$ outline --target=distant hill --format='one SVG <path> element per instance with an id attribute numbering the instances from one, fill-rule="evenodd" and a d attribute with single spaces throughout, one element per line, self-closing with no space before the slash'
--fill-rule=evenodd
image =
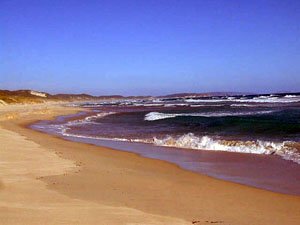
<path id="1" fill-rule="evenodd" d="M 98 96 L 94 96 L 86 94 L 58 94 L 52 95 L 48 93 L 44 92 L 37 91 L 31 90 L 18 90 L 14 91 L 6 90 L 0 90 L 0 105 L 11 104 L 28 104 L 41 103 L 51 101 L 82 101 L 108 99 L 115 99 L 124 98 L 124 97 L 120 95 Z"/>
<path id="2" fill-rule="evenodd" d="M 0 104 L 6 104 L 25 103 L 40 103 L 45 101 L 43 100 L 49 98 L 49 94 L 43 92 L 39 92 L 30 90 L 20 90 L 14 91 L 4 90 L 0 90 Z"/>
<path id="3" fill-rule="evenodd" d="M 109 99 L 124 98 L 124 96 L 119 95 L 115 95 L 99 96 L 95 96 L 87 94 L 81 93 L 83 94 L 56 94 L 49 97 L 51 98 L 61 100 L 73 101 L 76 100 L 92 100 Z"/>

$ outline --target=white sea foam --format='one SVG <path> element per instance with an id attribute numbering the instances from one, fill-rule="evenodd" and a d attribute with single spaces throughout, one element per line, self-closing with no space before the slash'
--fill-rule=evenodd
<path id="1" fill-rule="evenodd" d="M 234 107 L 257 107 L 257 105 L 249 104 L 232 104 L 229 106 Z"/>
<path id="2" fill-rule="evenodd" d="M 116 112 L 102 112 L 95 115 L 86 117 L 83 119 L 81 119 L 70 121 L 64 124 L 56 124 L 38 125 L 34 125 L 34 128 L 40 130 L 46 129 L 52 132 L 58 133 L 65 136 L 69 136 L 69 134 L 67 132 L 71 127 L 83 125 L 88 124 L 99 124 L 96 122 L 94 122 L 95 119 L 102 118 L 109 115 L 116 114 Z M 85 137 L 87 136 L 83 136 L 81 137 Z"/>
<path id="3" fill-rule="evenodd" d="M 237 99 L 234 101 L 239 102 L 256 103 L 289 103 L 300 102 L 300 98 L 291 99 L 285 98 L 271 97 L 267 97 L 269 98 L 261 98 L 245 99 Z"/>
<path id="4" fill-rule="evenodd" d="M 190 107 L 204 107 L 209 105 L 201 104 L 193 104 L 195 105 L 190 105 Z M 220 106 L 218 105 L 213 105 L 216 106 Z M 212 106 L 211 104 L 210 106 Z"/>
<path id="5" fill-rule="evenodd" d="M 157 103 L 161 103 L 164 102 L 160 99 L 153 99 L 152 102 Z"/>
<path id="6" fill-rule="evenodd" d="M 216 102 L 214 103 L 221 102 L 233 102 L 252 103 L 289 103 L 300 102 L 300 97 L 298 96 L 290 97 L 292 96 L 286 97 L 282 97 L 284 98 L 265 96 L 259 96 L 261 97 L 257 97 L 250 99 L 245 98 L 229 99 L 186 99 L 183 101 L 190 103 L 197 103 Z"/>
<path id="7" fill-rule="evenodd" d="M 151 112 L 147 114 L 146 114 L 144 118 L 144 120 L 149 121 L 153 121 L 163 119 L 169 118 L 173 118 L 179 115 L 180 114 L 170 114 L 155 112 Z"/>
<path id="8" fill-rule="evenodd" d="M 283 97 L 288 98 L 297 98 L 297 96 L 295 95 L 286 95 Z"/>
<path id="9" fill-rule="evenodd" d="M 69 129 L 71 128 L 69 127 L 75 126 L 87 124 L 99 124 L 93 120 L 96 120 L 94 119 L 102 118 L 109 115 L 115 114 L 115 112 L 100 112 L 102 113 L 98 113 L 95 115 L 90 116 L 83 118 L 85 119 L 81 119 L 69 121 L 65 124 L 61 125 L 49 125 L 47 126 L 53 129 L 56 129 L 59 133 L 63 133 Z"/>
<path id="10" fill-rule="evenodd" d="M 139 103 L 135 103 L 134 106 L 138 106 L 149 107 L 155 107 L 162 106 L 165 104 L 153 103 L 145 103 L 143 104 Z"/>
<path id="11" fill-rule="evenodd" d="M 90 122 L 95 119 L 100 118 L 102 118 L 109 115 L 115 114 L 115 112 L 102 112 L 100 113 L 99 113 L 95 115 L 87 117 L 84 119 L 85 121 Z"/>
<path id="12" fill-rule="evenodd" d="M 258 141 L 236 141 L 216 140 L 208 136 L 204 136 L 200 137 L 196 136 L 192 133 L 189 133 L 176 138 L 171 136 L 161 139 L 156 138 L 155 137 L 153 141 L 155 145 L 189 149 L 202 150 L 224 151 L 231 152 L 247 153 L 258 154 L 275 154 L 280 156 L 287 160 L 291 160 L 299 164 L 300 164 L 300 154 L 295 147 L 293 147 L 294 142 L 285 142 L 279 143 L 264 141 L 256 140 Z"/>
<path id="13" fill-rule="evenodd" d="M 229 97 L 226 99 L 231 100 L 233 100 L 237 98 L 235 97 Z"/>
<path id="14" fill-rule="evenodd" d="M 115 138 L 109 137 L 93 136 L 85 135 L 75 134 L 67 132 L 68 129 L 62 129 L 61 132 L 58 132 L 64 136 L 69 137 L 79 138 L 90 139 L 101 140 L 118 141 L 125 142 L 140 143 L 153 144 L 153 139 L 146 139 L 128 138 L 121 138 L 113 137 Z"/>
<path id="15" fill-rule="evenodd" d="M 192 107 L 222 107 L 226 105 L 223 104 L 192 104 L 188 106 Z"/>
<path id="16" fill-rule="evenodd" d="M 209 102 L 220 102 L 229 101 L 226 99 L 184 99 L 185 102 L 192 103 L 197 103 L 204 102 L 202 103 Z"/>
<path id="17" fill-rule="evenodd" d="M 267 111 L 263 111 L 245 112 L 220 112 L 196 113 L 169 113 L 151 112 L 146 114 L 144 118 L 144 120 L 149 121 L 153 121 L 171 118 L 188 116 L 199 117 L 218 117 L 237 116 L 256 115 L 262 114 L 266 114 L 274 112 L 275 111 L 269 110 L 265 110 Z"/>
<path id="18" fill-rule="evenodd" d="M 168 104 L 164 104 L 164 107 L 176 107 L 176 104 L 170 104 L 172 103 Z"/>

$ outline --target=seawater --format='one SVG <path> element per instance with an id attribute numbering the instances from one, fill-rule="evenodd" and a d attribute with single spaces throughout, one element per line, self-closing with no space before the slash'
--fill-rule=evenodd
<path id="1" fill-rule="evenodd" d="M 295 174 L 295 168 L 299 171 L 300 157 L 300 94 L 281 94 L 242 96 L 212 97 L 164 98 L 130 99 L 124 100 L 80 103 L 81 107 L 90 108 L 92 112 L 87 115 L 81 115 L 79 119 L 61 118 L 55 122 L 36 124 L 34 129 L 47 130 L 65 137 L 79 139 L 98 144 L 111 140 L 124 143 L 135 143 L 144 146 L 136 152 L 148 156 L 143 149 L 157 146 L 154 158 L 161 158 L 167 151 L 168 159 L 173 158 L 172 153 L 187 155 L 185 149 L 193 155 L 197 152 L 203 156 L 204 152 L 232 152 L 266 156 L 263 160 L 276 157 L 277 163 L 284 159 L 285 163 L 295 164 L 291 173 Z M 177 157 L 175 163 L 192 170 L 203 172 L 203 161 L 201 171 L 198 167 L 197 162 L 193 162 L 193 167 L 187 166 Z M 225 173 L 220 170 L 216 173 L 211 170 L 205 170 L 207 174 L 222 178 Z M 225 179 L 247 184 L 251 183 L 241 175 L 239 179 L 226 178 Z M 271 163 L 275 167 L 274 161 L 265 164 L 267 170 Z M 285 192 L 286 187 L 280 189 L 281 192 Z M 163 150 L 159 155 L 157 149 Z M 274 187 L 270 189 L 276 191 Z M 165 147 L 170 150 L 166 151 Z"/>

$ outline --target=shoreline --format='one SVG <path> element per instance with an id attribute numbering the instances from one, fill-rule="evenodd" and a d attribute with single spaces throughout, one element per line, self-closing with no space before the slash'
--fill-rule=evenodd
<path id="1" fill-rule="evenodd" d="M 66 136 L 58 134 L 56 131 L 51 131 L 46 128 L 39 129 L 38 126 L 45 124 L 64 124 L 70 121 L 75 121 L 84 119 L 87 117 L 94 116 L 95 112 L 89 110 L 83 109 L 76 114 L 56 116 L 53 120 L 30 123 L 26 125 L 27 128 L 58 137 L 64 140 L 95 145 L 95 146 L 106 147 L 114 150 L 137 154 L 139 156 L 147 158 L 154 159 L 170 163 L 177 166 L 182 169 L 213 178 L 231 182 L 277 193 L 300 196 L 300 177 L 298 172 L 300 168 L 298 164 L 284 159 L 277 155 L 251 154 L 236 152 L 197 150 L 160 146 L 158 146 L 148 143 L 139 143 L 135 142 L 119 141 L 111 139 L 97 139 L 73 136 Z M 38 127 L 34 127 L 36 124 Z"/>
<path id="2" fill-rule="evenodd" d="M 87 144 L 73 142 L 22 127 L 19 125 L 42 119 L 51 118 L 65 111 L 79 110 L 59 106 L 53 110 L 50 105 L 49 113 L 37 114 L 30 112 L 26 115 L 13 121 L 1 120 L 0 126 L 3 131 L 13 132 L 15 136 L 20 135 L 44 149 L 49 154 L 54 152 L 61 164 L 68 165 L 69 161 L 75 162 L 76 171 L 67 173 L 63 170 L 57 175 L 47 174 L 37 181 L 45 184 L 41 191 L 54 193 L 59 195 L 58 200 L 66 198 L 70 201 L 81 201 L 82 207 L 87 205 L 91 208 L 99 209 L 88 215 L 78 211 L 78 215 L 71 215 L 75 224 L 95 224 L 95 221 L 106 221 L 106 224 L 128 224 L 134 221 L 138 224 L 190 224 L 194 222 L 198 224 L 219 223 L 231 225 L 254 224 L 295 224 L 299 223 L 300 198 L 296 196 L 290 196 L 262 190 L 212 178 L 182 169 L 173 164 L 155 159 L 149 159 L 135 154 Z M 1 208 L 0 218 L 6 218 L 7 224 L 23 224 L 9 219 Z M 1 183 L 1 189 L 5 190 L 6 183 L 5 179 Z M 121 206 L 123 214 L 114 214 Z M 84 216 L 92 217 L 95 219 L 94 223 Z M 14 208 L 10 213 L 14 213 L 21 209 Z M 136 215 L 139 221 L 134 220 L 132 215 Z M 32 221 L 27 224 L 39 224 Z M 66 201 L 60 201 L 63 206 Z M 102 208 L 109 207 L 110 211 Z M 96 215 L 101 211 L 103 215 Z M 85 218 L 80 221 L 80 216 Z M 5 195 L 10 196 L 9 191 Z M 32 193 L 26 193 L 30 197 Z M 5 200 L 1 207 L 5 205 Z"/>

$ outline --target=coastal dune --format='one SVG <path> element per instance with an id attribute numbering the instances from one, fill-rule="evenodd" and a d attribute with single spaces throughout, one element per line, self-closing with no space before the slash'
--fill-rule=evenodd
<path id="1" fill-rule="evenodd" d="M 82 109 L 61 106 L 57 104 L 41 104 L 18 107 L 14 106 L 1 106 L 0 113 L 0 224 L 199 224 L 246 225 L 295 225 L 300 223 L 300 197 L 280 194 L 219 180 L 184 170 L 173 164 L 157 160 L 144 158 L 135 154 L 86 144 L 67 141 L 60 138 L 28 129 L 27 125 L 37 120 L 50 119 L 58 115 L 74 113 Z"/>

